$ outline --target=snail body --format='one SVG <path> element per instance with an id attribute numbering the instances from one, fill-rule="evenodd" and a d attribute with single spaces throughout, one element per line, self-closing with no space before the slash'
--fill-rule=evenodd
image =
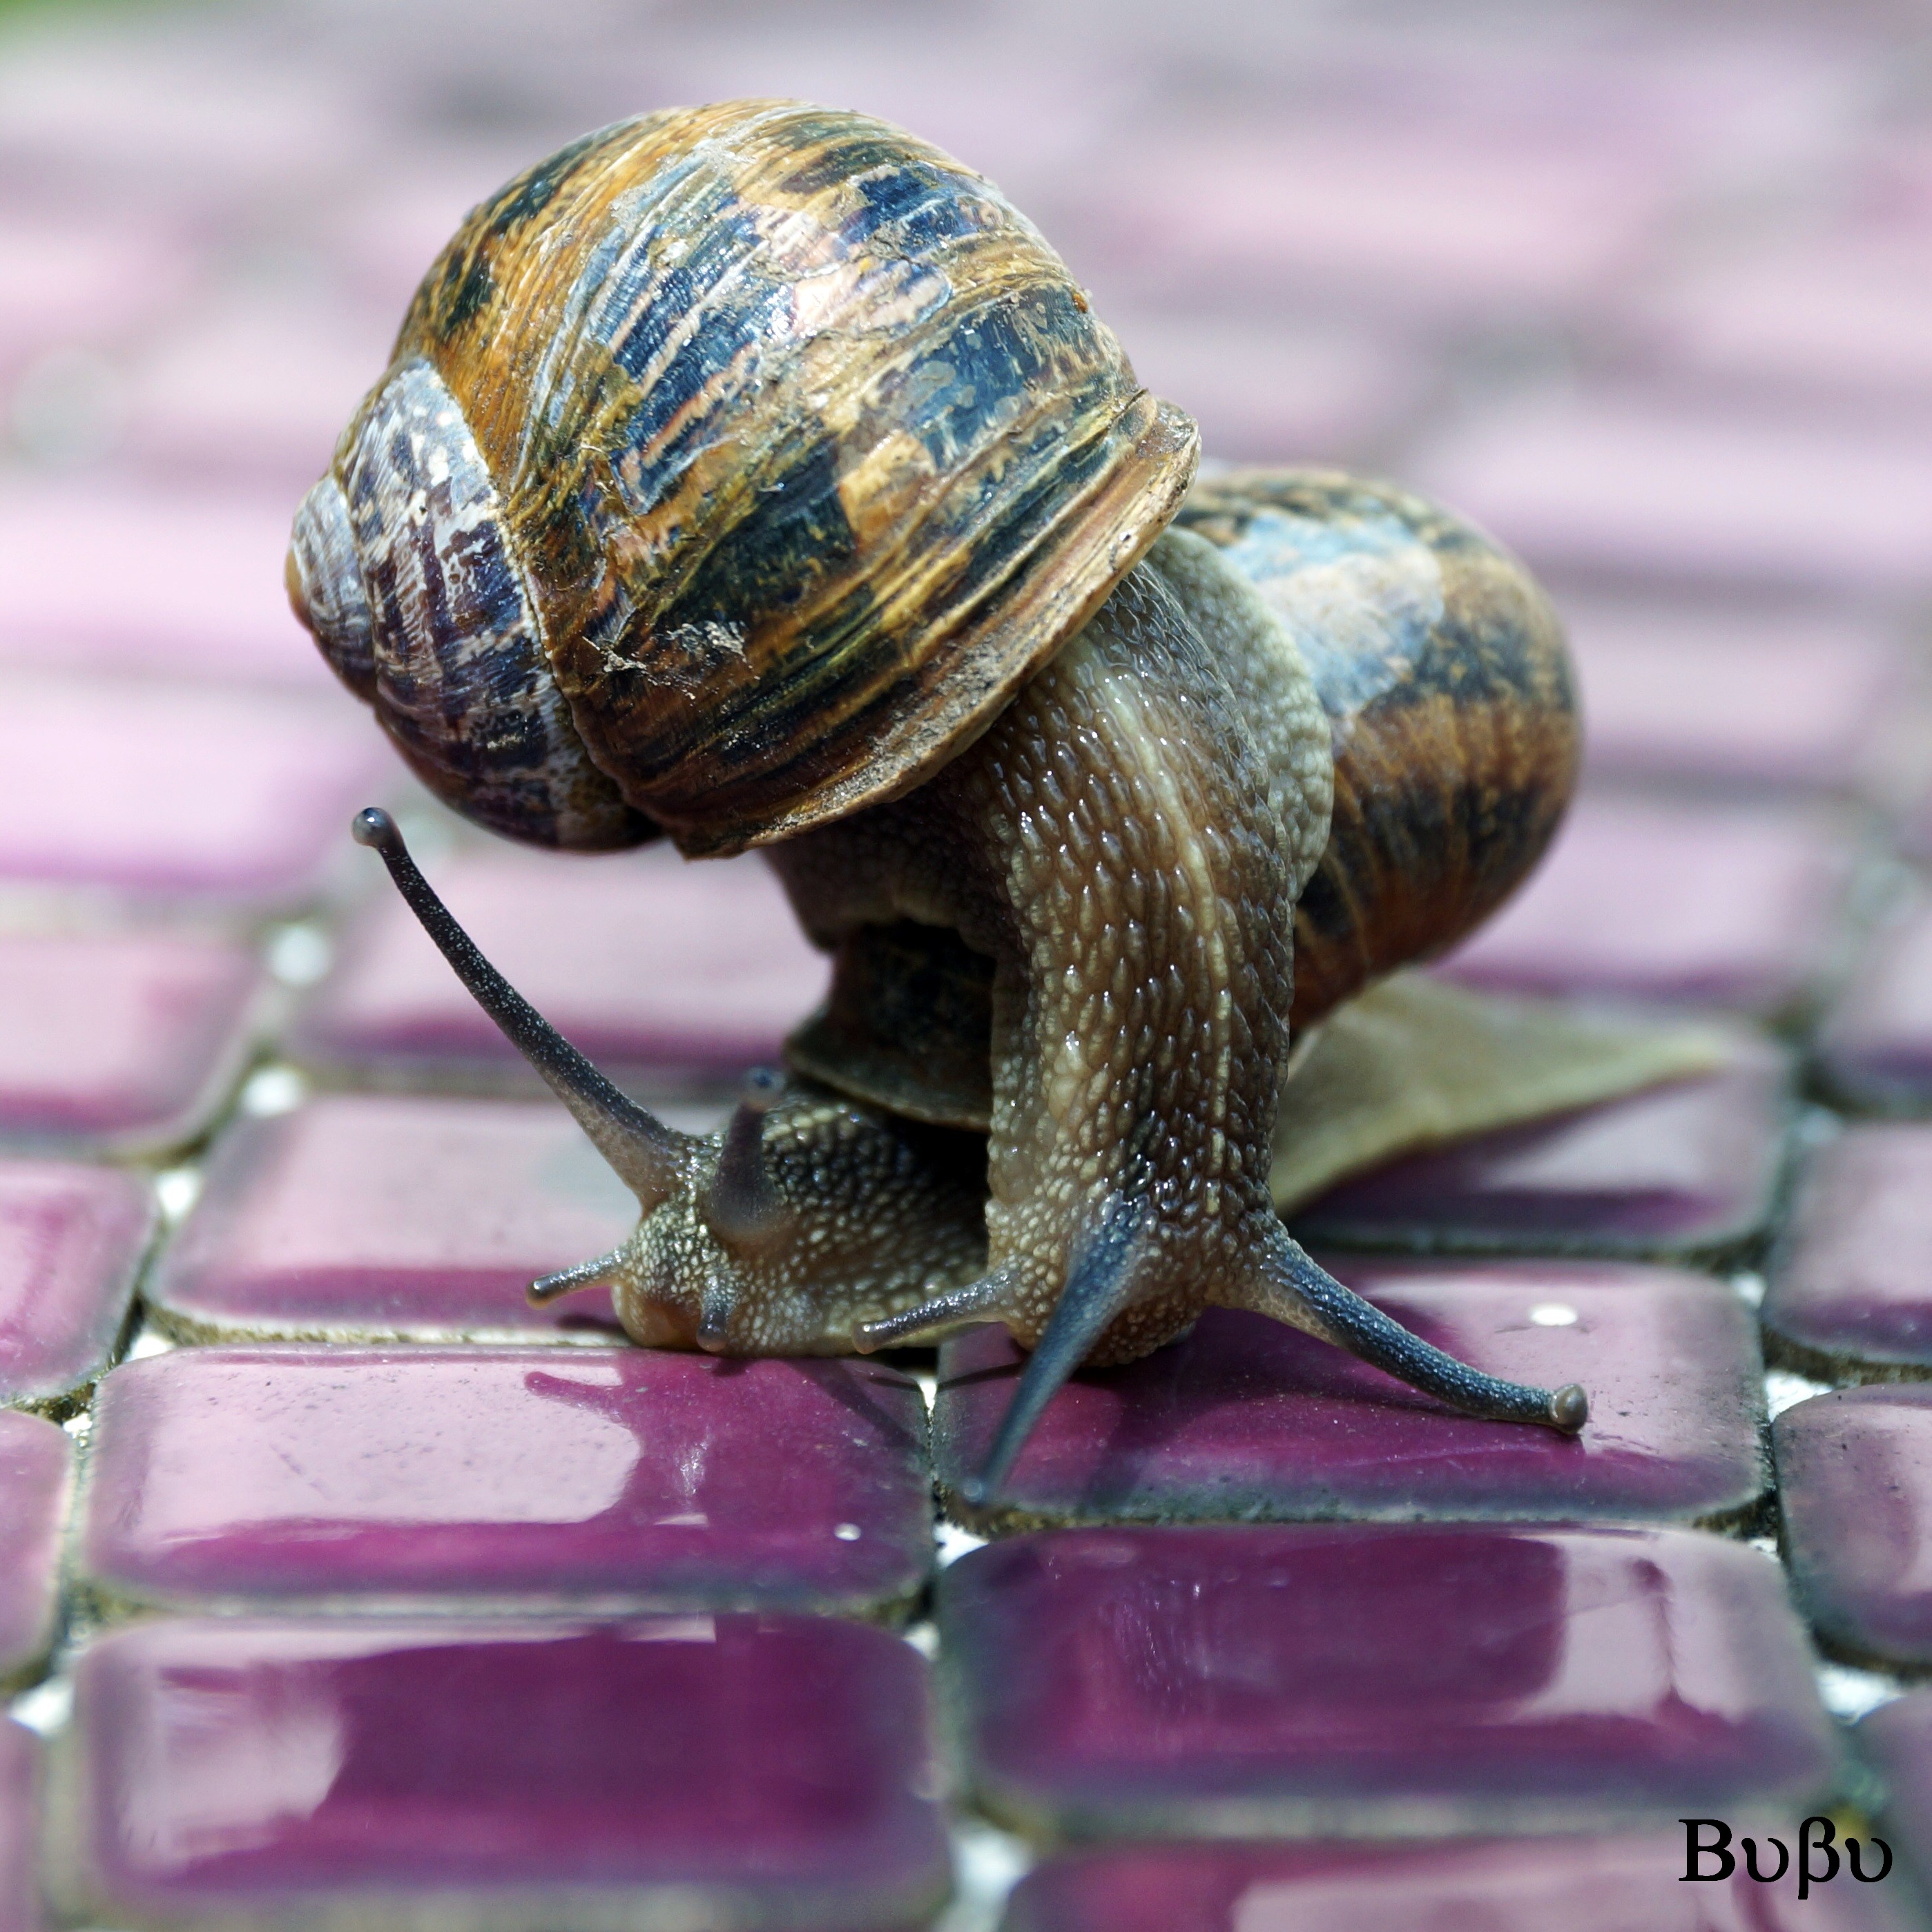
<path id="1" fill-rule="evenodd" d="M 1054 1387 L 1079 1363 L 1127 1360 L 1180 1334 L 1208 1304 L 1250 1308 L 1311 1330 L 1471 1412 L 1574 1430 L 1585 1402 L 1485 1377 L 1427 1346 L 1328 1277 L 1288 1238 L 1269 1197 L 1273 1132 L 1292 1030 L 1397 962 L 1456 938 L 1536 856 L 1558 815 L 1575 759 L 1574 717 L 1554 620 L 1521 569 L 1429 505 L 1343 478 L 1268 476 L 1202 488 L 1166 536 L 1193 472 L 1192 425 L 1148 396 L 1043 242 L 977 177 L 880 123 L 758 102 L 650 117 L 566 149 L 474 214 L 423 285 L 392 364 L 298 517 L 289 575 L 296 609 L 434 790 L 488 825 L 544 843 L 595 849 L 668 832 L 693 855 L 766 845 L 808 934 L 836 956 L 829 999 L 718 1136 L 676 1136 L 605 1083 L 496 978 L 421 879 L 383 814 L 358 820 L 445 952 L 638 1195 L 644 1219 L 623 1248 L 535 1286 L 539 1297 L 603 1280 L 636 1340 L 734 1353 L 842 1352 L 999 1319 L 1034 1353 L 982 1481 L 997 1484 Z"/>

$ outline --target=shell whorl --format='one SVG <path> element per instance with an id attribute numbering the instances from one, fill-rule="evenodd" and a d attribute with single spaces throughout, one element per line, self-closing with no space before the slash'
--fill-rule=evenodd
<path id="1" fill-rule="evenodd" d="M 964 748 L 1099 604 L 1166 524 L 1191 477 L 1197 448 L 1192 422 L 1140 388 L 1120 349 L 1040 234 L 979 176 L 886 123 L 796 103 L 752 100 L 658 113 L 592 134 L 536 166 L 473 212 L 429 272 L 404 322 L 390 373 L 346 436 L 334 472 L 362 535 L 355 472 L 372 445 L 394 447 L 403 390 L 434 378 L 461 406 L 525 608 L 492 619 L 518 662 L 502 680 L 530 715 L 531 652 L 546 657 L 590 758 L 628 805 L 695 854 L 769 842 L 911 788 Z M 472 730 L 448 764 L 460 767 L 488 733 Z M 415 703 L 398 737 L 410 745 L 424 707 Z"/>
<path id="2" fill-rule="evenodd" d="M 544 652 L 540 616 L 516 558 L 500 496 L 457 399 L 427 362 L 402 362 L 364 406 L 337 471 L 310 490 L 297 516 L 290 559 L 296 607 L 338 673 L 366 699 L 413 770 L 441 799 L 488 829 L 530 842 L 586 850 L 640 843 L 656 830 L 626 805 L 616 786 L 592 764 Z"/>
<path id="3" fill-rule="evenodd" d="M 1367 984 L 1410 962 L 1438 955 L 1475 928 L 1517 886 L 1550 842 L 1574 788 L 1581 746 L 1574 690 L 1558 620 L 1528 572 L 1478 532 L 1420 497 L 1334 472 L 1256 470 L 1226 472 L 1196 484 L 1176 521 L 1216 544 L 1288 625 L 1331 722 L 1335 795 L 1328 847 L 1297 903 L 1293 1028 L 1297 1033 Z"/>

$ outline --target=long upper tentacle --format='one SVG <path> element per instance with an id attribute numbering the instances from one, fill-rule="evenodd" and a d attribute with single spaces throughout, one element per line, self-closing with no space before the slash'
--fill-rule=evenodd
<path id="1" fill-rule="evenodd" d="M 405 901 L 478 1004 L 566 1106 L 646 1212 L 669 1197 L 676 1186 L 689 1142 L 622 1093 L 518 994 L 482 954 L 421 874 L 392 817 L 373 806 L 358 813 L 351 826 L 356 842 L 377 850 Z"/>

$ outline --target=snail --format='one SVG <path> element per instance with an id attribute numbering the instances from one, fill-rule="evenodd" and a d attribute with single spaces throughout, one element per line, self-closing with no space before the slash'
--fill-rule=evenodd
<path id="1" fill-rule="evenodd" d="M 834 955 L 830 994 L 717 1136 L 676 1135 L 604 1080 L 500 980 L 440 903 L 380 810 L 356 823 L 468 986 L 560 1096 L 639 1200 L 643 1219 L 623 1248 L 533 1285 L 538 1298 L 607 1282 L 634 1339 L 733 1354 L 838 1352 L 928 1340 L 971 1322 L 1000 1320 L 1032 1354 L 970 1501 L 997 1488 L 1052 1392 L 1077 1365 L 1129 1360 L 1181 1334 L 1208 1305 L 1245 1307 L 1312 1331 L 1469 1413 L 1576 1431 L 1587 1400 L 1492 1378 L 1435 1350 L 1340 1286 L 1290 1239 L 1269 1197 L 1271 1141 L 1292 1035 L 1382 973 L 1460 936 L 1516 881 L 1550 838 L 1574 774 L 1576 728 L 1559 629 L 1527 574 L 1469 528 L 1403 493 L 1330 476 L 1262 476 L 1196 486 L 1193 425 L 1148 394 L 1044 239 L 980 176 L 885 123 L 792 102 L 674 110 L 603 130 L 543 162 L 471 214 L 421 285 L 390 363 L 297 514 L 287 575 L 295 610 L 433 791 L 490 830 L 559 848 L 607 850 L 667 832 L 692 857 L 765 848 L 809 937 Z"/>

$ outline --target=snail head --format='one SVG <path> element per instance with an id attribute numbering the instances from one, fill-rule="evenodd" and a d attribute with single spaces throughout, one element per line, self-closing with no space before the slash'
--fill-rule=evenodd
<path id="1" fill-rule="evenodd" d="M 985 1258 L 983 1151 L 975 1137 L 904 1121 L 763 1068 L 748 1076 L 732 1118 L 720 1132 L 697 1137 L 672 1130 L 616 1088 L 518 994 L 480 952 L 417 868 L 392 818 L 370 807 L 352 821 L 354 838 L 379 853 L 404 899 L 473 997 L 566 1108 L 640 1204 L 640 1224 L 621 1246 L 533 1283 L 531 1299 L 544 1303 L 578 1289 L 608 1283 L 626 1333 L 640 1343 L 735 1355 L 850 1352 L 855 1324 L 886 1316 L 978 1272 Z"/>

